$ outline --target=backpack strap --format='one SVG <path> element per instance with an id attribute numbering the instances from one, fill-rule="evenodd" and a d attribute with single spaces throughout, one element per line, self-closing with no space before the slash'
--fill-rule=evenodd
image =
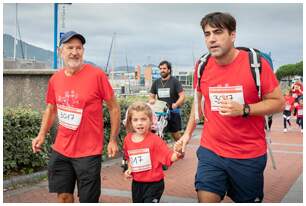
<path id="1" fill-rule="evenodd" d="M 261 57 L 260 53 L 254 49 L 252 48 L 250 48 L 249 57 L 251 70 L 253 75 L 254 81 L 255 79 L 256 87 L 258 92 L 258 96 L 261 100 L 261 85 L 260 76 L 262 68 L 261 63 L 260 57 Z"/>
<path id="2" fill-rule="evenodd" d="M 198 95 L 197 89 L 200 88 L 200 83 L 201 77 L 204 71 L 206 65 L 210 56 L 210 53 L 208 53 L 201 56 L 201 58 L 199 60 L 197 70 L 197 84 L 195 88 L 194 95 L 194 102 L 195 116 L 195 120 L 198 121 L 199 121 L 200 117 L 199 116 L 199 109 L 198 105 L 204 103 L 204 97 L 201 98 L 201 102 L 199 102 L 200 99 Z M 203 99 L 203 103 L 202 101 Z M 204 112 L 203 110 L 202 112 Z"/>
<path id="3" fill-rule="evenodd" d="M 262 68 L 261 61 L 261 55 L 259 50 L 253 48 L 241 47 L 237 47 L 237 49 L 245 51 L 247 51 L 249 55 L 249 63 L 251 70 L 252 75 L 257 88 L 258 96 L 261 100 L 261 85 L 260 76 Z"/>
<path id="4" fill-rule="evenodd" d="M 200 85 L 200 80 L 205 68 L 207 63 L 210 56 L 210 53 L 207 53 L 205 54 L 200 58 L 197 70 L 197 77 L 198 77 L 197 82 L 197 86 L 199 89 Z"/>

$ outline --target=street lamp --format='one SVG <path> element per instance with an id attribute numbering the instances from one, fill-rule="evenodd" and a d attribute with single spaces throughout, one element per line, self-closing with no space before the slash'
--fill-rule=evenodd
<path id="1" fill-rule="evenodd" d="M 60 3 L 54 3 L 54 52 L 53 65 L 53 69 L 57 69 L 57 51 L 58 39 L 57 41 L 58 33 L 58 6 Z M 61 3 L 62 4 L 66 4 L 71 5 L 71 3 Z"/>

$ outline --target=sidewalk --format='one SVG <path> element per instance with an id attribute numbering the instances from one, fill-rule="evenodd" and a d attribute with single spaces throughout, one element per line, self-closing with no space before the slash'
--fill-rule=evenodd
<path id="1" fill-rule="evenodd" d="M 292 123 L 293 127 L 287 133 L 283 133 L 282 122 L 282 115 L 275 115 L 273 121 L 271 136 L 272 136 L 272 147 L 277 169 L 273 170 L 270 157 L 268 159 L 267 166 L 265 172 L 264 203 L 279 203 L 281 202 L 302 203 L 303 197 L 302 185 L 303 151 L 303 136 L 293 120 Z M 165 190 L 160 202 L 185 203 L 197 203 L 197 198 L 194 188 L 194 177 L 197 164 L 197 160 L 195 152 L 199 145 L 201 128 L 197 128 L 192 139 L 188 145 L 185 158 L 173 164 L 165 173 Z M 131 190 L 130 181 L 124 180 L 122 171 L 120 167 L 121 159 L 119 158 L 114 160 L 108 161 L 102 164 L 102 170 L 101 175 L 102 181 L 100 202 L 109 203 L 131 203 Z M 56 194 L 48 193 L 47 181 L 45 180 L 37 184 L 14 190 L 8 190 L 3 193 L 3 201 L 6 203 L 37 202 L 56 202 Z M 222 202 L 232 202 L 229 198 L 225 198 Z"/>

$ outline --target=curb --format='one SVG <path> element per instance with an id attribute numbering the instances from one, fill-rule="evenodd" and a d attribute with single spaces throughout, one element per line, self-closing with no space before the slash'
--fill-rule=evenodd
<path id="1" fill-rule="evenodd" d="M 35 183 L 41 180 L 42 179 L 47 177 L 47 170 L 43 170 L 43 171 L 36 172 L 31 174 L 16 176 L 9 179 L 3 181 L 3 189 L 4 191 L 8 190 L 8 188 L 23 184 L 28 184 Z M 102 168 L 111 166 L 115 164 L 121 163 L 122 155 L 121 157 L 121 153 L 119 156 L 113 159 L 108 159 L 103 162 L 102 163 Z M 118 167 L 120 166 L 119 164 Z"/>
<path id="2" fill-rule="evenodd" d="M 39 178 L 40 179 L 47 177 L 47 170 L 43 171 L 42 171 L 26 175 L 19 176 L 13 177 L 7 180 L 4 180 L 3 183 L 3 187 L 5 191 L 5 188 L 8 188 L 19 184 L 30 183 L 36 182 Z"/>

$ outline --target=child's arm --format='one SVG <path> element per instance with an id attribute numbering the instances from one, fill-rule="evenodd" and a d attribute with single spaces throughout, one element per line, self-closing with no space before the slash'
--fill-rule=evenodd
<path id="1" fill-rule="evenodd" d="M 131 166 L 129 161 L 128 164 L 128 168 L 124 173 L 124 175 L 126 179 L 132 179 L 132 174 L 131 176 L 132 171 Z"/>

